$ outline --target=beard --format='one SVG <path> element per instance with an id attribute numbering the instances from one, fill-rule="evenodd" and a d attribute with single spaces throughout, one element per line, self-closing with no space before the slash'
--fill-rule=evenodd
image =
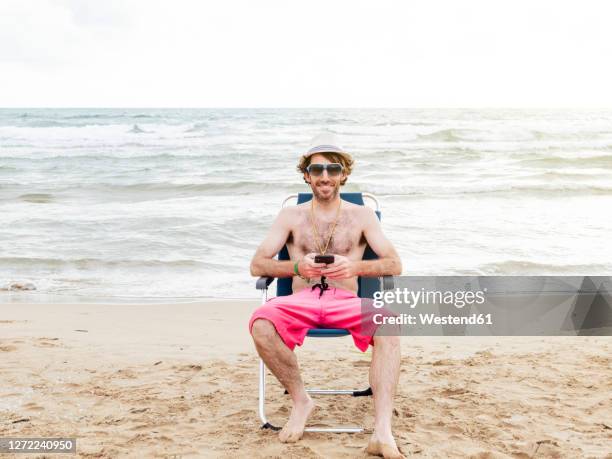
<path id="1" fill-rule="evenodd" d="M 339 183 L 335 184 L 331 184 L 332 189 L 331 192 L 327 191 L 324 192 L 320 190 L 319 186 L 316 186 L 311 184 L 311 188 L 314 196 L 318 201 L 325 202 L 333 201 L 337 196 L 339 192 L 340 187 Z"/>

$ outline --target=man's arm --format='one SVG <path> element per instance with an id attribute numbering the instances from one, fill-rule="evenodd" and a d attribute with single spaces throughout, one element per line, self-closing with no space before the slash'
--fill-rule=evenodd
<path id="1" fill-rule="evenodd" d="M 251 262 L 250 271 L 252 276 L 267 276 L 279 278 L 294 276 L 293 262 L 275 260 L 274 257 L 282 248 L 285 244 L 290 234 L 289 216 L 290 210 L 284 207 L 279 213 L 272 225 L 266 237 L 256 251 Z"/>
<path id="2" fill-rule="evenodd" d="M 362 211 L 362 216 L 364 219 L 364 235 L 369 245 L 379 258 L 375 260 L 365 260 L 353 261 L 343 256 L 336 255 L 336 262 L 321 270 L 321 274 L 326 276 L 331 279 L 344 279 L 357 276 L 370 277 L 378 277 L 388 275 L 401 275 L 402 269 L 401 261 L 395 249 L 392 244 L 386 237 L 383 232 L 378 219 L 376 215 L 372 209 L 365 207 Z"/>
<path id="3" fill-rule="evenodd" d="M 364 211 L 366 221 L 364 227 L 364 235 L 369 245 L 379 258 L 376 260 L 362 260 L 356 262 L 356 275 L 366 277 L 376 277 L 388 275 L 401 275 L 402 271 L 402 265 L 398 254 L 393 245 L 384 234 L 378 218 L 373 210 L 366 207 Z"/>

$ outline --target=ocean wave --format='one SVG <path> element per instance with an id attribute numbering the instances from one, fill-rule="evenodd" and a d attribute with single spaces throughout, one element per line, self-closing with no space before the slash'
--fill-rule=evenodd
<path id="1" fill-rule="evenodd" d="M 408 156 L 410 158 L 414 156 L 414 152 L 412 151 L 396 149 L 380 149 L 382 150 L 375 149 L 377 150 L 368 151 L 363 153 L 362 156 L 363 159 L 388 160 L 395 160 L 404 159 Z"/>
<path id="2" fill-rule="evenodd" d="M 612 275 L 612 266 L 601 264 L 560 264 L 542 263 L 523 260 L 508 260 L 500 262 L 488 263 L 477 268 L 482 275 Z"/>
<path id="3" fill-rule="evenodd" d="M 24 268 L 28 267 L 45 268 L 67 268 L 90 269 L 134 268 L 162 268 L 166 267 L 181 268 L 224 268 L 226 265 L 189 259 L 168 260 L 146 259 L 137 260 L 129 259 L 122 259 L 106 260 L 94 258 L 61 259 L 55 258 L 22 257 L 0 257 L 0 266 L 15 268 Z"/>
<path id="4" fill-rule="evenodd" d="M 64 197 L 94 197 L 98 200 L 107 202 L 122 201 L 137 201 L 148 200 L 159 201 L 171 199 L 191 197 L 202 195 L 243 195 L 255 193 L 284 192 L 288 194 L 303 191 L 303 187 L 298 182 L 294 183 L 263 182 L 255 181 L 236 181 L 234 182 L 212 183 L 195 183 L 177 184 L 162 182 L 123 184 L 108 183 L 72 184 L 63 183 L 58 188 Z M 57 197 L 50 193 L 26 193 L 15 197 L 11 200 L 40 203 L 53 202 Z M 0 184 L 0 189 L 7 189 L 17 190 L 31 188 L 31 184 L 17 182 L 9 184 Z"/>
<path id="5" fill-rule="evenodd" d="M 495 188 L 495 187 L 480 189 L 459 191 L 459 194 L 507 194 L 520 195 L 524 194 L 531 195 L 540 195 L 543 197 L 554 197 L 560 195 L 582 196 L 589 195 L 612 195 L 612 187 L 589 185 L 565 185 L 543 184 L 540 186 L 535 185 L 531 186 L 524 186 L 510 185 L 503 187 Z"/>
<path id="6" fill-rule="evenodd" d="M 28 193 L 30 194 L 25 194 L 18 196 L 18 200 L 26 202 L 35 203 L 48 203 L 53 201 L 55 197 L 51 194 L 41 193 Z"/>
<path id="7" fill-rule="evenodd" d="M 460 167 L 459 161 L 463 159 L 479 159 L 484 157 L 487 153 L 476 146 L 454 145 L 452 144 L 446 145 L 442 148 L 417 146 L 418 144 L 412 145 L 404 145 L 398 148 L 373 148 L 360 152 L 356 162 L 358 166 L 362 160 L 370 160 L 379 162 L 388 160 L 400 162 L 408 166 L 412 166 L 419 161 L 431 167 L 439 167 L 441 162 L 445 164 L 450 161 L 457 162 Z"/>
<path id="8" fill-rule="evenodd" d="M 333 129 L 327 126 L 336 124 L 351 125 L 357 125 L 362 123 L 354 119 L 343 117 L 335 117 L 331 116 L 325 117 L 318 117 L 314 116 L 304 117 L 300 116 L 294 117 L 290 115 L 286 117 L 280 117 L 274 121 L 274 126 L 325 126 L 327 131 L 334 132 Z M 270 122 L 268 121 L 255 123 L 257 128 L 270 128 Z"/>
<path id="9" fill-rule="evenodd" d="M 100 114 L 100 113 L 95 114 L 91 114 L 82 114 L 65 116 L 60 119 L 69 120 L 77 120 L 100 119 L 115 119 L 117 118 L 130 117 L 124 113 L 121 114 L 115 113 Z"/>
<path id="10" fill-rule="evenodd" d="M 14 118 L 23 120 L 56 121 L 57 119 L 64 120 L 109 120 L 132 119 L 155 119 L 160 117 L 156 114 L 136 113 L 132 114 L 124 111 L 121 112 L 97 113 L 85 113 L 62 115 L 59 112 L 50 114 L 48 113 L 39 113 L 41 114 L 27 112 L 20 115 L 14 116 Z"/>
<path id="11" fill-rule="evenodd" d="M 376 127 L 390 127 L 403 126 L 410 127 L 435 126 L 440 124 L 434 121 L 429 122 L 409 120 L 401 121 L 387 120 L 389 121 L 384 121 L 376 122 L 369 125 Z"/>
<path id="12" fill-rule="evenodd" d="M 417 134 L 416 138 L 419 140 L 432 141 L 450 142 L 465 141 L 473 140 L 468 137 L 468 134 L 473 134 L 479 131 L 467 129 L 458 129 L 452 128 L 450 129 L 446 129 L 440 130 L 427 134 Z"/>
<path id="13" fill-rule="evenodd" d="M 41 119 L 37 120 L 26 121 L 25 123 L 19 125 L 23 127 L 38 128 L 61 127 L 77 127 L 72 124 L 56 120 L 50 119 Z"/>
<path id="14" fill-rule="evenodd" d="M 37 163 L 45 161 L 49 162 L 56 160 L 94 161 L 98 162 L 104 160 L 164 160 L 173 161 L 177 159 L 202 160 L 221 157 L 226 158 L 228 154 L 223 151 L 196 150 L 191 147 L 184 147 L 184 151 L 177 151 L 160 153 L 152 152 L 151 149 L 174 149 L 171 147 L 169 148 L 164 145 L 152 144 L 148 144 L 140 142 L 127 142 L 123 144 L 103 146 L 106 148 L 118 150 L 116 154 L 102 153 L 95 151 L 83 154 L 82 152 L 74 153 L 48 153 L 45 155 L 2 156 L 2 160 L 23 162 L 30 165 L 34 159 Z M 133 148 L 139 150 L 121 151 L 120 148 Z M 86 145 L 73 147 L 78 149 L 89 147 Z"/>
<path id="15" fill-rule="evenodd" d="M 362 184 L 361 189 L 365 192 L 369 192 L 381 196 L 403 196 L 429 198 L 447 198 L 459 195 L 508 196 L 515 196 L 534 195 L 542 197 L 571 196 L 612 195 L 612 187 L 589 185 L 559 185 L 548 183 L 542 183 L 542 185 L 518 185 L 512 184 L 475 186 L 463 188 L 454 188 L 441 186 L 435 187 L 424 187 L 387 184 Z"/>
<path id="16" fill-rule="evenodd" d="M 603 177 L 607 177 L 607 174 L 597 174 L 590 172 L 585 173 L 575 172 L 568 172 L 561 170 L 549 170 L 545 172 L 536 173 L 515 178 L 518 180 L 533 180 L 547 182 L 550 180 L 591 180 Z"/>
<path id="17" fill-rule="evenodd" d="M 189 133 L 200 132 L 205 131 L 209 127 L 208 123 L 202 122 L 198 123 L 196 123 L 192 126 L 184 131 L 184 132 Z"/>
<path id="18" fill-rule="evenodd" d="M 176 184 L 162 182 L 153 183 L 118 184 L 106 183 L 94 184 L 72 188 L 63 188 L 68 192 L 73 189 L 94 191 L 99 192 L 114 192 L 124 194 L 128 198 L 130 193 L 167 193 L 166 198 L 178 197 L 176 195 L 195 194 L 220 194 L 225 195 L 240 194 L 261 193 L 275 191 L 296 192 L 303 189 L 297 182 L 295 184 L 254 181 L 237 181 L 233 182 L 213 183 L 198 183 Z"/>
<path id="19" fill-rule="evenodd" d="M 17 120 L 13 123 L 9 122 L 4 122 L 0 123 L 0 128 L 15 128 L 26 134 L 33 133 L 40 135 L 39 130 L 58 128 L 62 131 L 68 131 L 72 128 L 75 133 L 81 133 L 88 128 L 112 128 L 118 126 L 126 127 L 132 125 L 134 121 L 141 122 L 141 118 L 134 116 L 128 116 L 124 117 L 76 117 L 71 119 L 59 117 L 55 119 L 40 118 L 30 118 L 22 120 Z M 150 124 L 155 124 L 159 125 L 159 123 L 151 123 L 147 118 L 144 122 Z"/>
<path id="20" fill-rule="evenodd" d="M 584 157 L 570 157 L 554 156 L 538 158 L 534 158 L 519 160 L 518 163 L 529 166 L 542 167 L 563 167 L 568 166 L 588 168 L 597 167 L 608 167 L 612 166 L 612 155 L 596 155 L 592 156 Z"/>
<path id="21" fill-rule="evenodd" d="M 139 133 L 137 134 L 144 133 L 150 133 L 154 131 L 148 131 L 141 128 L 138 124 L 134 124 L 132 128 L 128 131 L 126 132 L 133 133 Z"/>
<path id="22" fill-rule="evenodd" d="M 516 127 L 512 128 L 502 129 L 498 128 L 492 129 L 452 128 L 441 129 L 427 134 L 417 134 L 415 139 L 419 142 L 424 141 L 447 142 L 478 142 L 524 144 L 535 145 L 541 148 L 541 144 L 551 143 L 554 144 L 592 144 L 609 143 L 612 136 L 612 132 L 599 131 L 595 132 L 590 131 L 580 132 L 547 132 L 532 130 L 527 127 L 521 128 Z"/>
<path id="23" fill-rule="evenodd" d="M 548 132 L 536 130 L 529 131 L 535 140 L 547 141 L 552 140 L 596 140 L 610 138 L 612 135 L 612 131 L 594 131 L 590 130 L 581 132 L 576 130 L 567 132 Z"/>

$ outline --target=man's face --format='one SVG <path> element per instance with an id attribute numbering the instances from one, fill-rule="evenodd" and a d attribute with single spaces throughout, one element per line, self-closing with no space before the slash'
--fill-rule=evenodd
<path id="1" fill-rule="evenodd" d="M 344 171 L 340 174 L 336 176 L 330 176 L 327 170 L 324 170 L 322 174 L 318 176 L 312 175 L 307 172 L 304 175 L 305 179 L 309 182 L 314 196 L 321 201 L 332 201 L 338 195 L 342 180 L 346 177 Z M 321 154 L 316 154 L 311 157 L 310 164 L 328 164 L 333 163 Z"/>

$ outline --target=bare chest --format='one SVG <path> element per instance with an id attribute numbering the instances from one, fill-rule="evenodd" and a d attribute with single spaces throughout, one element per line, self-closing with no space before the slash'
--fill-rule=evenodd
<path id="1" fill-rule="evenodd" d="M 309 253 L 318 253 L 337 254 L 347 256 L 362 254 L 366 243 L 363 233 L 363 229 L 355 217 L 349 211 L 344 211 L 340 215 L 334 229 L 333 221 L 315 218 L 316 231 L 313 227 L 313 223 L 309 213 L 305 212 L 300 214 L 293 225 L 290 238 L 288 242 L 289 250 L 301 255 Z"/>

